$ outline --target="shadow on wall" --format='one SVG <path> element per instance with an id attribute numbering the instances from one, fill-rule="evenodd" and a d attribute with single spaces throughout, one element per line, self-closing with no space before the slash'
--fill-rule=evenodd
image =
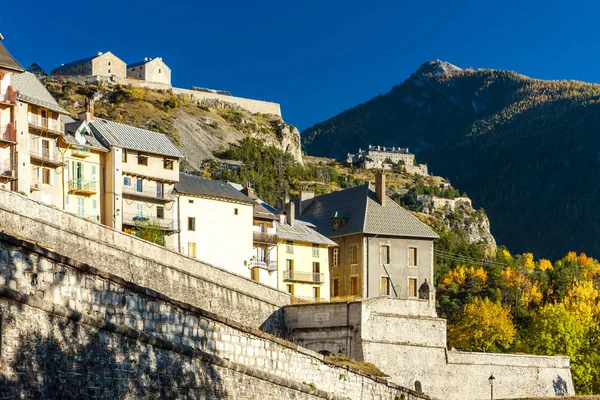
<path id="1" fill-rule="evenodd" d="M 175 398 L 228 398 L 220 376 L 211 364 L 173 352 L 157 348 L 123 336 L 100 330 L 5 299 L 0 297 L 0 312 L 3 316 L 2 359 L 0 363 L 0 399 L 34 398 L 61 398 L 65 399 L 86 398 L 136 399 Z"/>
<path id="2" fill-rule="evenodd" d="M 553 380 L 553 386 L 555 393 L 555 395 L 560 396 L 566 396 L 570 393 L 568 393 L 568 389 L 567 382 L 559 375 L 558 375 L 556 380 Z"/>

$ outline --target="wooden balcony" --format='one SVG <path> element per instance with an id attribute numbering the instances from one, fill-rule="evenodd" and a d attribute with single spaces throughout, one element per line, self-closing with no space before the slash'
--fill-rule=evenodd
<path id="1" fill-rule="evenodd" d="M 45 134 L 57 136 L 64 136 L 64 124 L 59 120 L 50 119 L 46 117 L 42 117 L 39 115 L 29 113 L 28 118 L 28 123 L 29 127 L 32 131 L 36 131 L 41 134 Z"/>
<path id="2" fill-rule="evenodd" d="M 40 150 L 39 144 L 35 139 L 30 142 L 30 150 L 29 152 L 31 161 L 40 164 L 44 164 L 45 166 L 56 167 L 63 166 L 64 162 L 62 161 L 60 153 L 56 149 L 56 148 L 52 151 L 46 148 L 41 148 Z"/>
<path id="3" fill-rule="evenodd" d="M 97 186 L 98 186 L 96 181 L 88 181 L 80 179 L 76 179 L 74 180 L 70 180 L 68 184 L 68 190 L 69 194 L 86 196 L 87 197 L 94 195 L 98 192 Z"/>
<path id="4" fill-rule="evenodd" d="M 285 270 L 284 273 L 284 281 L 296 282 L 318 284 L 323 284 L 325 273 L 309 272 L 290 270 Z"/>
<path id="5" fill-rule="evenodd" d="M 277 245 L 278 242 L 278 238 L 276 234 L 271 234 L 264 232 L 253 232 L 253 240 L 254 244 L 265 245 Z"/>
<path id="6" fill-rule="evenodd" d="M 8 123 L 8 124 L 0 126 L 0 148 L 5 148 L 9 146 L 15 145 L 17 144 L 16 137 L 16 131 L 12 123 Z"/>

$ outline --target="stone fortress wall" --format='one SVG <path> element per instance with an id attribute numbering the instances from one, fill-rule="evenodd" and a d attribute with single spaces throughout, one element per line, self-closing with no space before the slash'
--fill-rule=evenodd
<path id="1" fill-rule="evenodd" d="M 418 164 L 414 154 L 410 153 L 408 148 L 402 148 L 379 146 L 370 145 L 366 150 L 359 149 L 356 154 L 349 153 L 347 157 L 347 163 L 352 164 L 360 163 L 366 169 L 378 169 L 391 170 L 394 164 L 402 162 L 408 173 L 425 176 L 429 175 L 427 164 Z"/>
<path id="2" fill-rule="evenodd" d="M 258 322 L 253 315 L 232 315 L 232 305 L 228 306 L 213 292 L 220 292 L 206 282 L 190 287 L 191 273 L 156 263 L 150 264 L 140 253 L 152 258 L 177 262 L 166 249 L 157 254 L 146 242 L 118 237 L 119 246 L 129 246 L 130 258 L 126 258 L 114 242 L 117 232 L 6 191 L 0 191 L 0 223 L 5 233 L 0 235 L 0 310 L 2 321 L 0 337 L 0 393 L 2 397 L 50 397 L 66 393 L 76 397 L 153 398 L 157 396 L 190 398 L 273 399 L 343 399 L 412 399 L 429 397 L 340 365 L 326 362 L 323 356 L 257 329 Z M 286 304 L 287 295 L 281 292 L 261 293 L 261 287 L 234 288 L 238 279 L 250 287 L 254 282 L 240 277 L 229 277 L 227 295 L 238 308 L 237 314 L 264 314 L 263 299 L 248 297 L 249 290 Z M 204 275 L 225 278 L 221 270 L 204 264 Z M 47 248 L 54 247 L 90 262 L 84 264 Z M 220 312 L 222 306 L 229 319 L 200 307 L 198 303 Z M 266 324 L 271 330 L 279 327 L 276 322 Z M 187 259 L 190 269 L 200 263 Z M 233 317 L 253 325 L 249 326 L 233 321 Z M 144 267 L 133 271 L 134 264 Z M 79 236 L 79 248 L 73 241 Z M 139 265 L 133 258 L 143 258 Z M 22 206 L 22 215 L 16 210 Z"/>
<path id="3" fill-rule="evenodd" d="M 548 397 L 574 394 L 569 358 L 506 354 L 448 351 L 446 340 L 446 319 L 437 318 L 435 310 L 430 307 L 427 300 L 403 299 L 381 297 L 357 302 L 285 306 L 284 314 L 285 323 L 297 343 L 314 351 L 326 351 L 336 354 L 343 354 L 356 359 L 374 363 L 390 376 L 393 382 L 447 400 L 488 399 L 490 392 L 488 377 L 493 374 L 496 379 L 494 390 L 497 398 Z"/>

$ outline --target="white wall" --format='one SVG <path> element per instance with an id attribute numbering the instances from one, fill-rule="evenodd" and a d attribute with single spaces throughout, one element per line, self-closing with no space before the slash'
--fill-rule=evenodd
<path id="1" fill-rule="evenodd" d="M 253 255 L 253 204 L 248 204 L 181 195 L 177 199 L 179 206 L 181 231 L 178 236 L 180 240 L 179 245 L 185 255 L 191 256 L 188 251 L 190 242 L 196 243 L 196 258 L 200 260 L 214 265 L 246 277 L 250 279 L 250 270 L 249 266 Z M 188 226 L 188 217 L 196 218 L 195 231 L 189 231 Z M 235 209 L 239 210 L 235 216 Z M 245 260 L 248 265 L 244 265 Z"/>

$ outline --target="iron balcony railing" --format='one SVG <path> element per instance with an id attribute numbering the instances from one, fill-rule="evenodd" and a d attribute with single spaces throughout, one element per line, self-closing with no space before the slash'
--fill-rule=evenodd
<path id="1" fill-rule="evenodd" d="M 56 134 L 63 135 L 64 133 L 64 125 L 61 120 L 56 120 L 31 113 L 28 113 L 28 122 L 30 126 L 42 130 L 52 132 Z"/>
<path id="2" fill-rule="evenodd" d="M 277 245 L 278 241 L 277 235 L 275 234 L 271 234 L 264 232 L 253 232 L 253 242 L 259 244 L 273 245 Z"/>
<path id="3" fill-rule="evenodd" d="M 276 261 L 272 261 L 266 260 L 268 261 L 260 260 L 254 260 L 252 264 L 253 267 L 264 269 L 268 271 L 276 271 L 277 269 L 277 265 Z"/>
<path id="4" fill-rule="evenodd" d="M 320 284 L 324 283 L 324 273 L 313 272 L 309 272 L 290 270 L 286 270 L 284 273 L 284 281 L 306 282 Z"/>
<path id="5" fill-rule="evenodd" d="M 68 188 L 69 192 L 82 193 L 87 193 L 92 194 L 97 193 L 97 181 L 92 181 L 80 179 L 73 179 L 75 180 L 70 180 L 68 184 Z"/>
<path id="6" fill-rule="evenodd" d="M 15 168 L 13 163 L 7 162 L 3 162 L 5 163 L 0 163 L 0 178 L 5 179 L 15 179 L 16 177 L 16 173 Z"/>
<path id="7" fill-rule="evenodd" d="M 40 140 L 30 140 L 30 149 L 29 154 L 35 159 L 41 160 L 41 161 L 57 165 L 61 165 L 63 164 L 60 153 L 56 148 L 56 147 L 52 150 L 46 147 L 40 147 Z"/>
<path id="8" fill-rule="evenodd" d="M 131 185 L 123 185 L 123 195 L 137 197 L 151 198 L 152 199 L 167 201 L 173 201 L 172 197 L 165 193 L 164 185 L 163 187 L 154 184 L 150 184 L 145 182 L 142 185 L 141 190 L 138 190 L 137 182 L 132 179 Z"/>
<path id="9" fill-rule="evenodd" d="M 150 224 L 157 223 L 162 230 L 173 231 L 178 230 L 178 225 L 177 220 L 172 219 L 160 218 L 155 217 L 157 216 L 140 215 L 133 213 L 123 213 L 123 225 L 135 226 L 146 223 Z"/>

